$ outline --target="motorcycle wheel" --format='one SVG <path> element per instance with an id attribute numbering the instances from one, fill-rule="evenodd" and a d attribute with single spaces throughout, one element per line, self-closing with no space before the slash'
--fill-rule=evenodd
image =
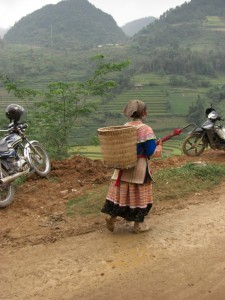
<path id="1" fill-rule="evenodd" d="M 8 206 L 13 202 L 14 198 L 15 191 L 13 186 L 12 183 L 7 183 L 9 184 L 0 184 L 0 208 L 4 208 Z M 8 176 L 7 172 L 3 170 L 2 169 L 3 178 Z"/>
<path id="2" fill-rule="evenodd" d="M 35 172 L 41 176 L 45 176 L 49 173 L 51 168 L 50 165 L 50 161 L 46 151 L 45 150 L 42 145 L 41 145 L 37 142 L 33 142 L 31 145 L 27 154 L 29 163 L 31 167 Z"/>
<path id="3" fill-rule="evenodd" d="M 202 138 L 198 136 L 194 136 L 190 135 L 191 136 L 186 137 L 186 139 L 185 139 L 182 147 L 183 153 L 187 155 L 188 156 L 198 156 L 204 152 L 206 146 L 205 142 Z"/>

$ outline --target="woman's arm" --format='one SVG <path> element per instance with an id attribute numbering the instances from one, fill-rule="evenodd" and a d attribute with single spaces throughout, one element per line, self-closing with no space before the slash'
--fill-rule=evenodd
<path id="1" fill-rule="evenodd" d="M 162 153 L 162 141 L 160 140 L 157 141 L 154 133 L 151 127 L 150 127 L 145 124 L 138 129 L 138 135 L 137 154 L 140 155 L 144 155 L 148 157 L 152 156 L 155 157 L 160 157 Z"/>
<path id="2" fill-rule="evenodd" d="M 152 140 L 149 140 L 144 143 L 144 147 L 146 154 L 148 157 L 153 155 L 156 149 L 157 145 L 156 144 L 156 140 L 154 139 L 150 139 Z"/>
<path id="3" fill-rule="evenodd" d="M 155 157 L 160 157 L 162 153 L 162 143 L 158 143 L 160 144 L 158 146 L 155 139 L 152 139 L 145 142 L 138 144 L 138 146 L 137 150 L 138 154 L 142 154 L 147 156 L 148 157 L 152 156 Z"/>

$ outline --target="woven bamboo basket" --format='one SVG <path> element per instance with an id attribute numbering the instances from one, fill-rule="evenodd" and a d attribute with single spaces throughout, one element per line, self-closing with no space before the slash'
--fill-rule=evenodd
<path id="1" fill-rule="evenodd" d="M 137 139 L 136 132 L 137 128 L 130 126 L 108 126 L 110 127 L 98 128 L 98 135 L 99 139 L 104 162 L 108 167 L 112 167 L 118 169 L 127 169 L 135 166 L 137 160 L 136 145 Z"/>

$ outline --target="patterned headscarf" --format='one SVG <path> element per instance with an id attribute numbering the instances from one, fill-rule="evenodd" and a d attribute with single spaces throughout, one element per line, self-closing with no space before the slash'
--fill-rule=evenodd
<path id="1" fill-rule="evenodd" d="M 146 108 L 146 104 L 142 101 L 138 100 L 130 100 L 125 107 L 123 112 L 126 117 L 130 118 L 133 114 L 135 112 L 136 112 L 140 115 Z"/>

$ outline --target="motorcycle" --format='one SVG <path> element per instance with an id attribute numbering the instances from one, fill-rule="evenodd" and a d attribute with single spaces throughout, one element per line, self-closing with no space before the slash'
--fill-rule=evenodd
<path id="1" fill-rule="evenodd" d="M 10 104 L 6 110 L 6 116 L 11 120 L 7 130 L 0 130 L 0 132 L 7 132 L 6 136 L 0 140 L 0 208 L 4 208 L 8 206 L 14 201 L 15 189 L 13 182 L 17 179 L 30 173 L 34 173 L 35 172 L 41 176 L 45 177 L 50 171 L 50 160 L 43 146 L 36 140 L 29 141 L 25 134 L 25 131 L 28 127 L 27 123 L 22 121 L 23 118 L 26 113 L 22 106 L 15 104 Z"/>
<path id="2" fill-rule="evenodd" d="M 221 124 L 217 124 L 217 121 L 223 120 L 211 104 L 211 108 L 207 108 L 205 112 L 207 119 L 200 127 L 193 123 L 190 123 L 188 126 L 194 125 L 195 128 L 191 131 L 185 139 L 183 143 L 182 148 L 183 152 L 188 156 L 198 156 L 202 154 L 207 147 L 209 147 L 212 149 L 225 150 L 225 127 Z"/>

